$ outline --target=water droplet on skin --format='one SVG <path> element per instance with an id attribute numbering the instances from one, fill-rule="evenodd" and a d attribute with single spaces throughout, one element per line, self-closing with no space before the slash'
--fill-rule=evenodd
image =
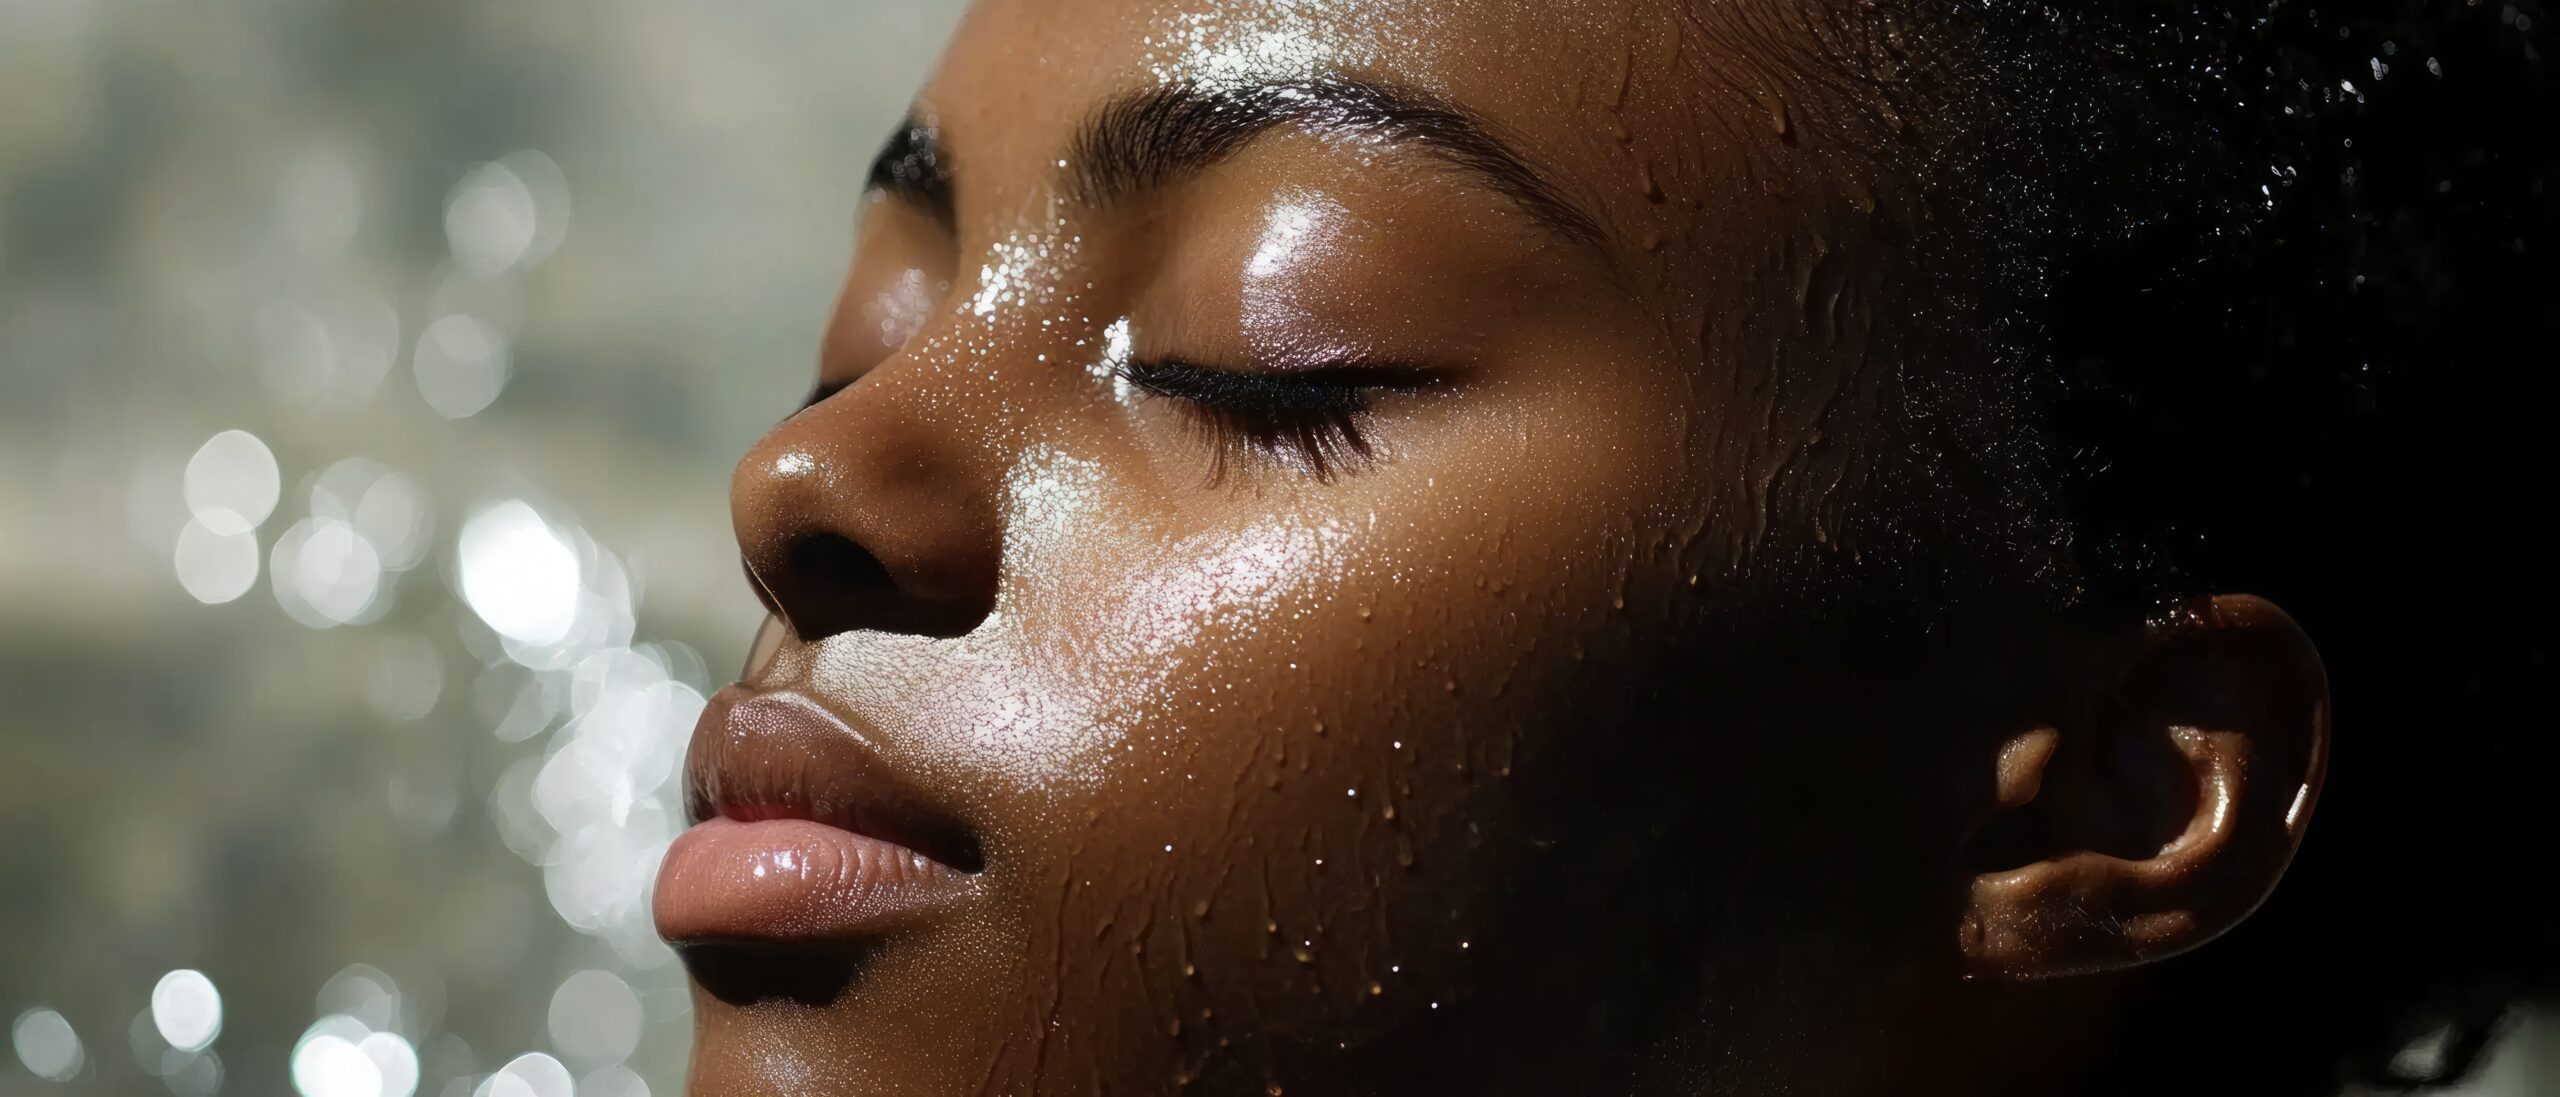
<path id="1" fill-rule="evenodd" d="M 1374 981 L 1369 984 L 1369 992 L 1372 997 L 1382 996 L 1384 992 L 1384 988 L 1381 983 Z"/>
<path id="2" fill-rule="evenodd" d="M 1309 948 L 1299 947 L 1292 950 L 1292 957 L 1302 965 L 1312 963 L 1314 959 L 1314 954 Z"/>
<path id="3" fill-rule="evenodd" d="M 1196 902 L 1192 909 L 1192 914 L 1195 919 L 1205 920 L 1209 914 L 1212 906 L 1211 902 L 1205 898 Z"/>

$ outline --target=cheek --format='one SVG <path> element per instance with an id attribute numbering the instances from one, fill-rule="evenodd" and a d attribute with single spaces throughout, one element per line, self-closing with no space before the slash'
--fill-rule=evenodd
<path id="1" fill-rule="evenodd" d="M 814 673 L 859 711 L 903 714 L 883 736 L 936 785 L 973 791 L 988 822 L 991 888 L 1003 896 L 1005 956 L 1025 986 L 1053 988 L 1121 1053 L 1141 1058 L 1275 1055 L 1274 1042 L 1334 1046 L 1429 1013 L 1498 970 L 1502 896 L 1520 893 L 1519 775 L 1554 745 L 1587 742 L 1611 721 L 1629 664 L 1614 655 L 1642 647 L 1628 581 L 1661 530 L 1628 517 L 1665 510 L 1679 437 L 1597 384 L 1507 411 L 1491 396 L 1464 420 L 1438 424 L 1390 463 L 1331 484 L 1280 480 L 1225 489 L 1134 483 L 1113 462 L 1046 447 L 1025 455 L 1007 482 L 1003 586 L 993 617 L 973 636 L 944 642 L 852 633 L 821 645 Z"/>
<path id="2" fill-rule="evenodd" d="M 1074 928 L 1107 946 L 1060 956 L 1126 1008 L 1176 1008 L 1188 1016 L 1128 1018 L 1149 1031 L 1175 1022 L 1234 1038 L 1215 1018 L 1247 1016 L 1266 1037 L 1350 1040 L 1430 1010 L 1476 983 L 1500 898 L 1517 882 L 1515 772 L 1565 731 L 1594 736 L 1615 719 L 1606 699 L 1632 692 L 1606 680 L 1632 617 L 1624 608 L 1629 569 L 1643 539 L 1625 522 L 1643 478 L 1512 486 L 1506 493 L 1459 492 L 1419 462 L 1318 489 L 1343 498 L 1236 497 L 1230 505 L 1261 517 L 1146 548 L 1077 519 L 1027 523 L 1015 628 L 1056 641 L 1037 645 L 1036 676 L 1076 721 L 1048 733 L 1076 746 L 1078 785 L 1052 789 L 1073 829 L 1036 839 L 1055 876 L 1034 889 Z"/>
<path id="3" fill-rule="evenodd" d="M 1236 729 L 1263 727 L 1322 678 L 1321 658 L 1344 646 L 1326 624 L 1354 620 L 1345 593 L 1358 588 L 1359 531 L 1349 520 L 1236 499 L 1251 515 L 1213 529 L 1183 528 L 1161 506 L 1113 478 L 1101 463 L 1042 446 L 1026 456 L 1009 479 L 1002 585 L 992 617 L 968 638 L 940 641 L 880 634 L 849 635 L 824 642 L 811 673 L 861 711 L 899 714 L 909 723 L 888 730 L 904 761 L 927 770 L 944 786 L 971 789 L 1003 806 L 992 814 L 1019 823 L 1028 844 L 1044 843 L 1061 813 L 1124 809 L 1196 785 L 1180 763 L 1250 749 Z"/>

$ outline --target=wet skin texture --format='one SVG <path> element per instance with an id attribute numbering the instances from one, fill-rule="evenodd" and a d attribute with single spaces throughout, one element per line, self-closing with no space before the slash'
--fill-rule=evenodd
<path id="1" fill-rule="evenodd" d="M 2008 397 L 1961 343 L 1969 266 L 1911 271 L 1915 256 L 1957 254 L 1965 213 L 1929 206 L 1891 136 L 1911 124 L 1831 75 L 1904 27 L 1796 10 L 1629 4 L 989 0 L 961 28 L 875 189 L 823 353 L 820 398 L 761 440 L 736 472 L 733 515 L 750 577 L 773 614 L 744 680 L 823 705 L 978 859 L 959 898 L 872 932 L 756 943 L 681 941 L 699 989 L 694 1093 L 1985 1092 L 2050 1085 L 2101 1055 L 2115 979 L 2227 929 L 2267 894 L 2302 832 L 2325 752 L 2325 688 L 2309 646 L 2273 606 L 2227 596 L 2125 623 L 2059 609 L 2033 494 L 2033 446 L 1990 457 L 1991 477 L 1942 476 L 1896 411 L 1919 399 L 1896 376 L 1926 360 L 1988 421 Z M 1925 633 L 1864 624 L 1923 592 L 1938 609 Z"/>

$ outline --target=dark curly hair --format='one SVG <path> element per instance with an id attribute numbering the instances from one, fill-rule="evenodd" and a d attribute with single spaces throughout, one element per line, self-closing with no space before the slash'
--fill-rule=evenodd
<path id="1" fill-rule="evenodd" d="M 2327 793 L 2296 865 L 2270 904 L 2222 943 L 2160 966 L 2134 1004 L 2135 1048 L 2191 1047 L 2196 1059 L 2118 1056 L 2125 1093 L 2198 1093 L 2196 1062 L 2216 1063 L 2214 1087 L 2268 1097 L 2335 1093 L 2342 1083 L 2414 1089 L 2463 1077 L 2518 1007 L 2552 1001 L 2560 917 L 2543 904 L 2560 890 L 2546 795 L 2560 760 L 2538 702 L 2551 695 L 2549 624 L 2556 574 L 2540 521 L 2560 472 L 2548 428 L 2560 331 L 2560 227 L 2550 191 L 2560 170 L 2560 119 L 2544 60 L 2552 19 L 2535 0 L 2376 0 L 2054 6 L 1982 0 L 1955 14 L 1982 29 L 1983 77 L 2036 177 L 2024 227 L 2035 283 L 2019 300 L 2046 375 L 2060 501 L 2091 598 L 2136 606 L 2190 591 L 2249 591 L 2286 605 L 2319 644 L 2333 677 L 2337 749 Z M 2396 1053 L 2431 1035 L 2443 1042 L 2432 1066 Z"/>

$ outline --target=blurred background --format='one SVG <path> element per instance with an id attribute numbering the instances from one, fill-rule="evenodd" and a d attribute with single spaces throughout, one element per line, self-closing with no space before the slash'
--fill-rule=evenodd
<path id="1" fill-rule="evenodd" d="M 724 499 L 728 467 L 811 384 L 815 342 L 845 264 L 864 171 L 958 15 L 945 0 L 494 2 L 0 0 L 0 834 L 0 1093 L 628 1096 L 679 1093 L 689 1019 L 679 971 L 651 932 L 642 890 L 679 822 L 670 777 L 703 696 L 733 673 L 758 615 L 738 573 Z"/>
<path id="2" fill-rule="evenodd" d="M 730 463 L 805 391 L 868 162 L 958 14 L 956 0 L 551 0 L 547 2 L 0 0 L 0 835 L 0 1097 L 61 1093 L 374 1097 L 636 1097 L 679 1092 L 689 1023 L 680 973 L 650 930 L 643 892 L 679 820 L 670 778 L 701 700 L 736 666 L 757 616 L 736 567 L 723 498 Z M 2519 1028 L 2469 1095 L 2518 1097 L 2560 1090 L 2560 1047 L 2547 1025 Z"/>

